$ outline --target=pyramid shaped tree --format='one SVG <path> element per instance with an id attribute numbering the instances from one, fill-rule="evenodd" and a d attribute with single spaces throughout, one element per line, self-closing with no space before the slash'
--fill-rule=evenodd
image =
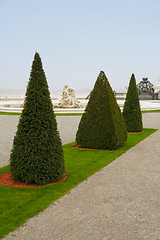
<path id="1" fill-rule="evenodd" d="M 116 149 L 123 145 L 127 139 L 127 135 L 125 123 L 119 107 L 117 103 L 112 89 L 103 71 L 101 71 L 98 77 L 92 92 L 91 93 L 89 101 L 84 113 L 81 119 L 76 136 L 76 143 L 82 147 L 85 147 L 93 149 Z"/>
<path id="2" fill-rule="evenodd" d="M 138 94 L 135 77 L 134 74 L 132 74 L 129 85 L 125 101 L 123 111 L 123 115 L 126 123 L 127 131 L 130 132 L 141 132 L 143 127 L 142 120 L 142 116 L 140 107 Z"/>
<path id="3" fill-rule="evenodd" d="M 48 87 L 44 71 L 42 67 L 42 63 L 39 54 L 35 53 L 34 59 L 26 94 L 24 105 L 24 108 L 21 115 L 17 129 L 16 136 L 14 137 L 13 146 L 10 157 L 11 175 L 14 180 L 20 180 L 25 183 L 34 183 L 37 185 L 43 185 L 60 179 L 64 173 L 65 170 L 63 153 L 61 141 L 57 128 L 57 123 L 55 117 Z"/>

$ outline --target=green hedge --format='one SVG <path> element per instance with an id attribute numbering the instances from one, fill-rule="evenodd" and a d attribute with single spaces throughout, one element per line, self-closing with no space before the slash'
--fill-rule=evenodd
<path id="1" fill-rule="evenodd" d="M 57 130 L 57 124 L 54 112 L 46 79 L 44 71 L 42 67 L 42 63 L 38 53 L 35 53 L 34 59 L 31 72 L 26 94 L 23 111 L 18 124 L 16 136 L 14 137 L 13 146 L 10 157 L 11 174 L 15 181 L 20 179 L 25 183 L 34 183 L 38 185 L 41 185 L 58 180 L 63 175 L 65 170 L 64 163 L 63 151 L 61 141 L 59 134 Z"/>
<path id="2" fill-rule="evenodd" d="M 125 101 L 123 111 L 123 115 L 126 123 L 127 131 L 130 132 L 141 132 L 143 127 L 142 119 L 142 115 L 140 107 L 138 94 L 135 77 L 134 74 L 132 74 L 129 85 Z"/>
<path id="3" fill-rule="evenodd" d="M 82 116 L 78 129 L 76 136 L 76 143 L 82 147 L 97 149 L 116 149 L 123 145 L 127 139 L 127 135 L 125 123 L 119 107 L 116 101 L 114 94 L 106 76 L 102 70 L 98 77 L 86 108 L 84 113 Z"/>

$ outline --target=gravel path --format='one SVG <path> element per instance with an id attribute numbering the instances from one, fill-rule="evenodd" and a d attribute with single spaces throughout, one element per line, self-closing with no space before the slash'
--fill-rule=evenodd
<path id="1" fill-rule="evenodd" d="M 158 131 L 128 151 L 106 167 L 92 176 L 72 190 L 58 201 L 49 206 L 44 212 L 28 220 L 24 225 L 8 235 L 5 239 L 20 240 L 98 240 L 160 240 L 160 130 Z M 160 129 L 160 112 L 152 114 L 143 114 L 144 127 L 152 127 Z"/>
<path id="2" fill-rule="evenodd" d="M 17 129 L 17 125 L 19 120 L 19 116 L 15 115 L 14 116 L 10 115 L 0 115 L 0 167 L 2 167 L 9 164 L 10 152 L 12 148 L 13 139 Z M 78 126 L 81 116 L 57 116 L 56 119 L 57 119 L 58 127 L 62 141 L 63 145 L 64 144 L 71 142 L 75 140 L 75 137 Z"/>

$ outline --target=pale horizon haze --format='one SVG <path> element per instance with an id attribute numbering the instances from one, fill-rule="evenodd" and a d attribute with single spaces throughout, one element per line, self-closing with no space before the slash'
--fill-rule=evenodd
<path id="1" fill-rule="evenodd" d="M 100 71 L 104 71 L 114 91 L 123 91 L 128 84 L 132 73 L 135 74 L 137 83 L 146 77 L 155 85 L 157 85 L 157 80 L 160 76 L 160 0 L 120 0 L 122 1 L 114 0 L 84 0 L 78 1 L 74 0 L 61 0 L 57 1 L 53 0 L 29 0 L 25 1 L 19 0 L 0 0 L 0 26 L 1 32 L 0 43 L 0 92 L 25 92 L 28 82 L 30 74 L 32 62 L 36 51 L 40 54 L 50 90 L 52 92 L 61 92 L 65 84 L 77 91 L 85 92 L 92 90 L 95 82 Z"/>

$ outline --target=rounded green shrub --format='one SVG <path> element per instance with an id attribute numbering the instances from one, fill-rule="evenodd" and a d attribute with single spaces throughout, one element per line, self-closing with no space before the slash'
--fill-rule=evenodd
<path id="1" fill-rule="evenodd" d="M 14 180 L 20 180 L 25 183 L 34 183 L 37 185 L 43 185 L 60 179 L 65 171 L 63 152 L 61 140 L 57 128 L 57 124 L 51 100 L 49 91 L 48 86 L 40 57 L 37 51 L 35 54 L 25 98 L 24 107 L 17 128 L 16 136 L 14 137 L 13 146 L 10 157 L 11 174 Z"/>
<path id="2" fill-rule="evenodd" d="M 84 113 L 79 124 L 78 130 L 76 136 L 76 140 L 77 144 L 83 147 L 94 149 L 116 149 L 123 145 L 127 139 L 127 135 L 125 123 L 119 107 L 117 103 L 112 89 L 104 72 L 102 70 L 98 77 L 92 92 L 91 93 L 90 98 Z"/>
<path id="3" fill-rule="evenodd" d="M 127 131 L 130 132 L 141 132 L 143 128 L 142 117 L 139 101 L 138 93 L 137 89 L 136 82 L 134 74 L 132 74 L 129 85 L 125 101 L 123 111 L 123 115 L 126 123 Z"/>

